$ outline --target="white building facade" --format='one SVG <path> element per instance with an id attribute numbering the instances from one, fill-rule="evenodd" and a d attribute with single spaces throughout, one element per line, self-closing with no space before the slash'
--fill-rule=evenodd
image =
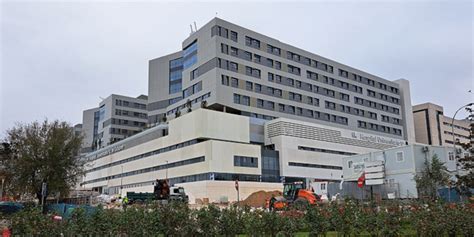
<path id="1" fill-rule="evenodd" d="M 215 202 L 222 199 L 237 200 L 233 181 L 238 179 L 241 184 L 241 199 L 253 192 L 261 190 L 277 190 L 282 188 L 282 182 L 303 181 L 340 181 L 343 177 L 343 157 L 402 146 L 415 141 L 409 82 L 404 79 L 392 81 L 367 73 L 295 47 L 220 19 L 216 17 L 182 42 L 183 50 L 149 61 L 149 94 L 147 108 L 149 129 L 105 147 L 87 156 L 89 160 L 86 175 L 82 183 L 83 187 L 109 193 L 125 193 L 129 191 L 153 191 L 153 180 L 167 178 L 174 184 L 185 187 L 192 200 L 207 198 Z M 206 109 L 199 109 L 205 101 Z"/>
<path id="2" fill-rule="evenodd" d="M 453 152 L 453 148 L 449 147 L 422 145 L 424 144 L 413 144 L 411 145 L 388 149 L 381 151 L 377 151 L 343 158 L 343 172 L 344 182 L 357 182 L 358 178 L 364 173 L 366 173 L 365 185 L 372 180 L 382 179 L 382 184 L 378 185 L 374 185 L 374 187 L 383 185 L 386 189 L 392 190 L 383 194 L 392 193 L 394 198 L 419 198 L 414 178 L 416 174 L 421 172 L 425 167 L 425 159 L 431 162 L 434 155 L 442 162 L 453 176 L 459 171 L 456 168 L 456 160 Z M 380 163 L 382 168 L 383 177 L 368 177 L 367 174 L 374 172 L 368 170 L 368 166 L 374 166 L 374 163 Z M 381 198 L 388 198 L 387 195 Z"/>

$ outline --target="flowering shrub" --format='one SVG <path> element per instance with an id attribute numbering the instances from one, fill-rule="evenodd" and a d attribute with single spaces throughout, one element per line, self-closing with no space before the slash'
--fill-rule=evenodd
<path id="1" fill-rule="evenodd" d="M 250 236 L 290 236 L 297 232 L 305 232 L 312 236 L 318 236 L 325 235 L 331 231 L 337 232 L 338 236 L 398 236 L 406 234 L 421 236 L 474 236 L 474 208 L 468 205 L 460 204 L 445 204 L 438 202 L 423 203 L 415 202 L 407 204 L 394 201 L 378 205 L 373 203 L 365 204 L 360 204 L 348 199 L 342 204 L 332 203 L 308 207 L 304 210 L 289 209 L 281 212 L 274 212 L 234 206 L 222 209 L 212 205 L 197 209 L 191 209 L 183 203 L 171 203 L 167 205 L 154 205 L 130 206 L 124 210 L 108 210 L 100 208 L 92 214 L 88 214 L 84 209 L 76 209 L 69 220 L 54 221 L 51 214 L 45 215 L 37 208 L 29 208 L 10 216 L 1 217 L 12 222 L 13 236 L 157 236 L 233 236 L 243 234 Z"/>

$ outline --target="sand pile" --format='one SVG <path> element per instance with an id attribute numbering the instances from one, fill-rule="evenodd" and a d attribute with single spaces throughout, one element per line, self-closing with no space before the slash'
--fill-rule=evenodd
<path id="1" fill-rule="evenodd" d="M 268 200 L 272 197 L 276 196 L 280 196 L 283 194 L 279 191 L 273 191 L 267 192 L 263 191 L 259 191 L 253 193 L 245 199 L 246 200 L 241 201 L 241 205 L 245 205 L 253 207 L 265 207 L 266 203 L 266 200 Z"/>

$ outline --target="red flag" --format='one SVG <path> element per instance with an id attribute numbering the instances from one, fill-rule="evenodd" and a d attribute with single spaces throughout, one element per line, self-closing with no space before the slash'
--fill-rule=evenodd
<path id="1" fill-rule="evenodd" d="M 361 173 L 363 174 L 358 178 L 357 185 L 359 188 L 362 188 L 364 184 L 365 180 L 365 173 Z"/>

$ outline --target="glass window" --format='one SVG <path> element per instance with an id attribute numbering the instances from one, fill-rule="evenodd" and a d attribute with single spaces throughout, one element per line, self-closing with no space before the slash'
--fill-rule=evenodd
<path id="1" fill-rule="evenodd" d="M 238 79 L 236 78 L 232 78 L 231 81 L 231 86 L 237 88 L 238 86 Z"/>
<path id="2" fill-rule="evenodd" d="M 238 40 L 238 36 L 237 32 L 233 31 L 231 31 L 230 38 L 231 40 L 237 42 Z"/>
<path id="3" fill-rule="evenodd" d="M 403 162 L 404 160 L 404 156 L 402 151 L 400 151 L 396 153 L 396 161 L 399 162 Z"/>
<path id="4" fill-rule="evenodd" d="M 262 108 L 264 107 L 264 100 L 260 99 L 257 99 L 257 107 Z"/>
<path id="5" fill-rule="evenodd" d="M 246 89 L 252 91 L 253 89 L 253 83 L 251 82 L 246 81 Z"/>
<path id="6" fill-rule="evenodd" d="M 454 153 L 453 152 L 449 152 L 448 155 L 449 162 L 450 161 L 454 161 L 455 160 Z"/>
<path id="7" fill-rule="evenodd" d="M 243 105 L 250 106 L 250 97 L 246 96 L 242 96 L 241 99 L 242 99 L 241 101 Z"/>
<path id="8" fill-rule="evenodd" d="M 183 60 L 184 58 L 183 64 L 183 68 L 186 69 L 190 67 L 196 63 L 197 61 L 197 41 L 195 41 L 192 43 L 183 50 Z"/>
<path id="9" fill-rule="evenodd" d="M 236 94 L 234 94 L 234 103 L 236 104 L 240 104 L 240 95 Z"/>

